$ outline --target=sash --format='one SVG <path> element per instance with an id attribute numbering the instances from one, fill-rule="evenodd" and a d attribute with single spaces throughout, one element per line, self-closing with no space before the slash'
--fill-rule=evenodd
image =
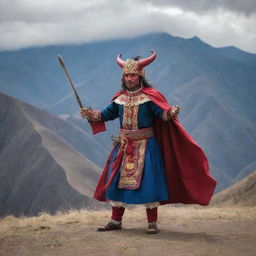
<path id="1" fill-rule="evenodd" d="M 123 157 L 122 161 L 118 186 L 119 189 L 123 189 L 134 190 L 140 188 L 144 167 L 145 156 L 147 141 L 149 138 L 154 136 L 153 127 L 148 127 L 150 128 L 132 130 L 120 129 L 120 135 L 121 147 L 119 147 L 123 149 Z"/>

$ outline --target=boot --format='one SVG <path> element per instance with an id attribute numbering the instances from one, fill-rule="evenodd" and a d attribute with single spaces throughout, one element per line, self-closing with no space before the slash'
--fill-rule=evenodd
<path id="1" fill-rule="evenodd" d="M 106 225 L 102 226 L 100 226 L 97 230 L 97 231 L 102 232 L 107 231 L 118 230 L 122 229 L 121 222 L 120 223 L 116 223 L 112 220 L 110 220 Z"/>
<path id="2" fill-rule="evenodd" d="M 150 234 L 155 234 L 159 233 L 159 230 L 157 228 L 157 223 L 156 225 L 157 219 L 157 210 L 158 208 L 156 207 L 154 208 L 146 208 L 147 217 L 148 223 L 147 233 Z"/>
<path id="3" fill-rule="evenodd" d="M 101 226 L 96 230 L 101 232 L 103 231 L 107 231 L 118 230 L 122 229 L 122 224 L 121 226 L 122 219 L 123 213 L 124 215 L 125 208 L 123 207 L 112 207 L 112 214 L 111 219 L 108 223 L 103 226 Z"/>
<path id="4" fill-rule="evenodd" d="M 148 224 L 147 233 L 150 234 L 155 234 L 159 233 L 159 229 L 158 231 L 156 222 L 149 222 Z"/>

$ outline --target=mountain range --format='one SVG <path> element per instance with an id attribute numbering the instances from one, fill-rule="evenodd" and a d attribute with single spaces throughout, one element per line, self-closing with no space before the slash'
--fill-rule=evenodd
<path id="1" fill-rule="evenodd" d="M 87 158 L 102 153 L 97 144 L 93 147 L 95 141 L 91 142 L 90 137 L 74 125 L 50 114 L 31 105 L 4 94 L 0 92 L 0 102 L 4 105 L 0 110 L 1 129 L 0 130 L 0 216 L 12 215 L 19 216 L 31 216 L 40 214 L 42 212 L 54 213 L 60 210 L 69 210 L 73 208 L 80 209 L 80 208 L 95 209 L 106 207 L 92 199 L 92 194 L 101 171 L 102 170 Z M 225 206 L 229 205 L 236 206 L 255 206 L 256 173 L 254 172 L 223 191 L 214 195 L 211 205 Z M 84 151 L 83 155 L 77 151 L 77 141 L 72 139 L 77 137 L 80 131 L 81 134 L 81 144 L 90 145 L 90 151 Z"/>
<path id="2" fill-rule="evenodd" d="M 118 132 L 118 122 L 110 124 L 107 134 L 102 134 L 92 137 L 89 124 L 79 117 L 78 107 L 61 68 L 57 62 L 57 55 L 62 55 L 70 74 L 85 105 L 98 109 L 105 107 L 110 101 L 114 93 L 120 89 L 120 82 L 121 72 L 115 61 L 116 56 L 121 52 L 124 59 L 139 55 L 146 57 L 150 55 L 150 50 L 154 49 L 157 53 L 157 58 L 151 65 L 146 68 L 146 77 L 153 85 L 165 95 L 171 105 L 179 104 L 181 108 L 179 119 L 181 123 L 204 150 L 209 160 L 212 175 L 218 180 L 217 191 L 223 190 L 254 171 L 256 166 L 256 104 L 255 100 L 256 94 L 256 55 L 242 51 L 232 46 L 228 47 L 216 48 L 205 43 L 197 37 L 186 39 L 169 35 L 165 33 L 156 33 L 129 39 L 123 39 L 89 43 L 78 45 L 66 45 L 38 47 L 12 51 L 6 51 L 0 52 L 0 90 L 5 93 L 45 110 L 60 117 L 76 130 L 78 135 L 71 137 L 74 142 L 68 141 L 76 150 L 85 155 L 97 165 L 102 166 L 111 147 L 110 134 Z M 83 135 L 87 138 L 89 144 L 81 143 Z M 44 124 L 48 130 L 51 122 Z M 67 142 L 65 136 L 57 135 Z M 91 147 L 100 151 L 92 151 L 90 155 Z M 38 115 L 35 111 L 34 119 Z"/>

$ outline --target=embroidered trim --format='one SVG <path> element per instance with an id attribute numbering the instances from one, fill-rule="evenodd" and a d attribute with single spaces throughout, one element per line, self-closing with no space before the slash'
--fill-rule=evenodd
<path id="1" fill-rule="evenodd" d="M 140 140 L 132 141 L 131 144 L 129 142 L 127 143 L 125 152 L 123 158 L 122 166 L 120 174 L 118 188 L 121 189 L 128 189 L 132 190 L 137 189 L 139 188 L 141 183 L 144 166 L 145 154 L 146 149 L 147 139 L 144 139 Z M 129 146 L 131 146 L 131 149 L 129 149 Z"/>
<path id="2" fill-rule="evenodd" d="M 123 116 L 122 125 L 124 129 L 138 129 L 138 115 L 139 105 L 124 105 L 124 109 Z"/>
<path id="3" fill-rule="evenodd" d="M 133 95 L 135 94 L 130 93 L 130 95 L 128 95 L 122 94 L 117 97 L 114 101 L 116 103 L 122 105 L 129 105 L 127 104 L 139 105 L 149 101 L 151 101 L 150 98 L 143 93 L 139 93 L 138 95 Z"/>
<path id="4" fill-rule="evenodd" d="M 114 102 L 121 105 L 124 105 L 124 109 L 122 125 L 124 129 L 137 129 L 138 127 L 138 115 L 139 105 L 149 101 L 151 100 L 143 93 L 139 93 L 135 94 L 131 93 L 129 95 L 123 94 L 122 94 L 115 99 Z"/>
<path id="5" fill-rule="evenodd" d="M 144 69 L 140 70 L 139 69 L 138 65 L 138 61 L 136 61 L 133 59 L 127 59 L 124 64 L 123 69 L 122 68 L 123 75 L 126 74 L 132 73 L 133 74 L 137 74 L 143 76 L 145 76 L 145 72 Z"/>
<path id="6" fill-rule="evenodd" d="M 147 142 L 149 138 L 154 136 L 153 126 L 148 128 L 134 130 L 120 129 L 121 148 L 124 150 L 119 179 L 118 188 L 123 189 L 127 189 L 131 190 L 138 189 L 141 183 L 144 166 L 146 147 Z"/>
<path id="7" fill-rule="evenodd" d="M 101 112 L 97 110 L 92 110 L 89 112 L 88 121 L 101 121 Z"/>

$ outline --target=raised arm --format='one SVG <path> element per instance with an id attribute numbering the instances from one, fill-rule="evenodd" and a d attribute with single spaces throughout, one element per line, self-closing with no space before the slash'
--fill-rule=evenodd
<path id="1" fill-rule="evenodd" d="M 82 117 L 87 119 L 89 121 L 106 121 L 113 120 L 117 118 L 119 113 L 119 108 L 117 103 L 113 102 L 110 104 L 105 108 L 102 111 L 90 109 L 91 108 L 85 108 L 81 109 L 80 113 Z"/>

